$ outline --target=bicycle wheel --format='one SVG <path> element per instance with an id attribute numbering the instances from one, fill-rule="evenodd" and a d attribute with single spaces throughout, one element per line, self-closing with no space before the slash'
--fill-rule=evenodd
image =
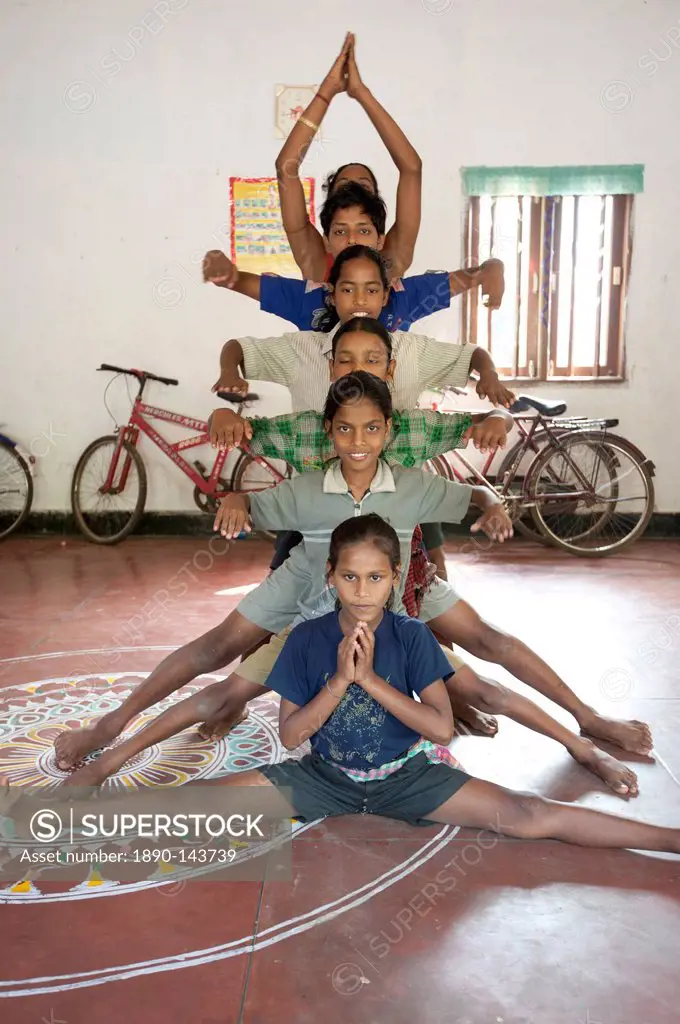
<path id="1" fill-rule="evenodd" d="M 257 462 L 254 457 L 246 453 L 242 453 L 233 470 L 231 481 L 231 490 L 235 492 L 255 493 L 275 486 L 278 482 L 268 469 Z M 276 459 L 278 470 L 283 473 L 285 479 L 291 479 L 291 466 Z"/>
<path id="2" fill-rule="evenodd" d="M 513 469 L 516 458 L 525 445 L 525 440 L 521 439 L 507 452 L 495 476 L 496 489 L 506 500 L 507 509 L 518 532 L 527 538 L 549 547 L 553 542 L 541 532 L 535 521 L 526 491 L 526 484 L 531 470 L 540 452 L 528 447 Z M 549 433 L 545 430 L 540 429 L 533 435 L 533 443 L 540 449 L 549 442 Z M 505 476 L 512 468 L 513 477 L 507 490 L 503 490 Z M 569 431 L 562 430 L 552 425 L 552 433 L 560 435 Z M 548 481 L 556 482 L 552 477 L 552 471 L 549 467 L 546 473 Z"/>
<path id="3" fill-rule="evenodd" d="M 6 538 L 23 524 L 31 508 L 33 496 L 33 481 L 29 466 L 13 444 L 0 437 L 0 539 Z"/>
<path id="4" fill-rule="evenodd" d="M 639 538 L 648 525 L 654 506 L 653 466 L 631 443 L 615 435 L 587 433 L 576 434 L 560 438 L 560 449 L 549 448 L 540 454 L 533 465 L 527 485 L 528 496 L 534 502 L 533 515 L 537 526 L 554 545 L 573 554 L 585 557 L 598 557 L 615 553 Z"/>
<path id="5" fill-rule="evenodd" d="M 260 465 L 252 456 L 243 452 L 235 465 L 231 480 L 231 488 L 232 492 L 257 493 L 275 486 L 278 482 L 265 466 Z M 280 460 L 276 460 L 277 467 L 281 467 L 279 471 L 283 473 L 285 479 L 290 479 L 292 471 L 288 464 Z M 276 532 L 266 531 L 260 531 L 265 536 L 274 541 L 276 540 Z"/>
<path id="6" fill-rule="evenodd" d="M 147 479 L 143 460 L 135 447 L 127 441 L 122 441 L 117 435 L 110 435 L 94 440 L 80 456 L 74 472 L 71 491 L 72 508 L 77 526 L 87 539 L 95 543 L 108 545 L 118 543 L 133 531 L 141 519 L 147 494 Z M 103 489 L 116 454 L 117 460 L 112 485 L 105 494 Z"/>

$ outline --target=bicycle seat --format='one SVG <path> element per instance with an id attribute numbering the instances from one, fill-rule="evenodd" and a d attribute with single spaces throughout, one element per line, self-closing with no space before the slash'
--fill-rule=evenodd
<path id="1" fill-rule="evenodd" d="M 509 409 L 510 413 L 520 413 L 533 409 L 539 413 L 546 416 L 558 416 L 562 414 L 567 410 L 567 406 L 566 402 L 561 402 L 541 401 L 529 396 L 521 395 L 517 399 Z"/>
<path id="2" fill-rule="evenodd" d="M 249 393 L 244 396 L 238 394 L 221 391 L 216 392 L 217 397 L 225 401 L 237 404 L 241 404 L 247 402 L 253 402 L 259 400 L 259 395 L 253 393 Z"/>

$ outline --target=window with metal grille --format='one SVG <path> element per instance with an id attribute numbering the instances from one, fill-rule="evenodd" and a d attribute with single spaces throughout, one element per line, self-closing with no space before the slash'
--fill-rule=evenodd
<path id="1" fill-rule="evenodd" d="M 474 194 L 468 196 L 465 248 L 466 265 L 477 265 L 494 255 L 504 261 L 506 288 L 501 309 L 492 313 L 487 310 L 478 291 L 466 294 L 463 304 L 463 337 L 489 350 L 501 374 L 509 378 L 541 380 L 621 380 L 624 376 L 624 323 L 631 252 L 633 191 L 606 194 L 578 193 L 579 169 L 514 169 L 509 183 L 519 187 L 524 184 L 517 172 L 530 173 L 543 172 L 543 186 L 559 184 L 561 171 L 570 171 L 569 189 L 572 194 Z M 498 187 L 498 170 L 494 179 L 487 169 L 467 169 L 488 172 L 476 178 L 486 187 Z M 587 185 L 602 184 L 602 173 L 593 178 L 591 167 Z"/>

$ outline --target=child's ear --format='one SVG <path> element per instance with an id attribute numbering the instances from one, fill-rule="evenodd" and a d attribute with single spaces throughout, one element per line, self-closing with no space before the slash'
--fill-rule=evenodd
<path id="1" fill-rule="evenodd" d="M 329 562 L 327 562 L 325 572 L 327 584 L 332 587 L 335 587 L 335 582 L 334 573 Z"/>
<path id="2" fill-rule="evenodd" d="M 392 420 L 390 417 L 386 422 L 386 440 L 390 438 L 392 426 Z"/>
<path id="3" fill-rule="evenodd" d="M 385 235 L 378 235 L 378 238 L 376 247 L 377 251 L 381 251 L 383 249 L 385 242 Z"/>
<path id="4" fill-rule="evenodd" d="M 394 378 L 394 374 L 396 366 L 396 362 L 394 359 L 390 359 L 388 366 L 387 375 L 387 380 L 392 382 Z"/>

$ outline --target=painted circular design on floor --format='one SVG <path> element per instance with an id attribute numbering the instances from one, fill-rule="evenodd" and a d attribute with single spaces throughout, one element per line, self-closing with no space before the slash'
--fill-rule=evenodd
<path id="1" fill-rule="evenodd" d="M 53 742 L 62 728 L 87 724 L 119 704 L 146 673 L 57 677 L 8 687 L 1 691 L 5 708 L 0 715 L 0 772 L 17 784 L 53 787 L 67 776 L 55 764 Z M 261 949 L 329 921 L 370 900 L 436 855 L 459 830 L 446 826 L 402 862 L 338 899 L 266 929 L 206 949 L 184 950 L 172 955 L 137 963 L 112 964 L 96 970 L 72 974 L 46 975 L 43 963 L 40 978 L 0 981 L 0 997 L 25 996 L 101 985 L 113 981 L 218 961 Z M 288 757 L 278 738 L 278 700 L 268 695 L 249 704 L 249 718 L 224 739 L 214 742 L 201 741 L 195 731 L 187 731 L 135 756 L 112 778 L 112 784 L 123 786 L 180 785 L 190 780 L 214 778 Z M 187 877 L 203 873 L 199 868 L 160 870 L 143 881 L 126 882 L 110 881 L 93 869 L 86 881 L 55 886 L 54 880 L 42 891 L 40 883 L 50 877 L 38 873 L 0 891 L 0 903 L 31 906 L 134 894 L 150 887 L 169 892 L 184 885 Z M 135 732 L 160 713 L 201 688 L 194 684 L 160 702 L 133 723 Z M 299 835 L 317 823 L 295 824 L 294 835 Z"/>

